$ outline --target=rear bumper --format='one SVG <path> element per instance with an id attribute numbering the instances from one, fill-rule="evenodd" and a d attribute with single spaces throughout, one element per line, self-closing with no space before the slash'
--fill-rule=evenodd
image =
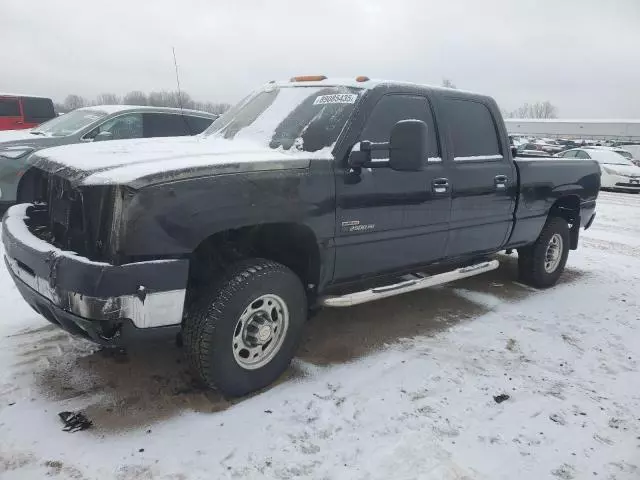
<path id="1" fill-rule="evenodd" d="M 5 247 L 5 259 L 8 269 L 25 300 L 49 320 L 74 333 L 82 334 L 73 325 L 84 331 L 92 340 L 99 341 L 88 331 L 87 322 L 95 324 L 96 332 L 121 331 L 127 324 L 137 329 L 144 329 L 181 324 L 188 271 L 188 260 L 163 260 L 133 263 L 118 266 L 105 263 L 94 262 L 70 252 L 63 251 L 33 235 L 24 221 L 28 214 L 28 205 L 16 205 L 8 210 L 3 219 L 2 239 Z"/>

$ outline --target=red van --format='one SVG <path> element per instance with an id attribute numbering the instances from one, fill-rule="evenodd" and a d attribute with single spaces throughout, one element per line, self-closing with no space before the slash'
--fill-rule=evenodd
<path id="1" fill-rule="evenodd" d="M 0 93 L 0 131 L 4 130 L 27 129 L 32 128 L 55 117 L 55 114 L 52 100 L 48 98 L 22 95 L 6 94 Z"/>

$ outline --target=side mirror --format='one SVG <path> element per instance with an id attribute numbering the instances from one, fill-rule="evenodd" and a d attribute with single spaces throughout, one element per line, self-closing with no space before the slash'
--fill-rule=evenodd
<path id="1" fill-rule="evenodd" d="M 518 152 L 518 147 L 517 147 L 513 145 L 511 147 L 511 151 L 512 157 L 516 157 Z"/>
<path id="2" fill-rule="evenodd" d="M 402 171 L 419 171 L 423 170 L 426 160 L 428 152 L 428 128 L 425 122 L 411 119 L 413 120 L 403 120 L 396 123 L 391 132 L 389 147 L 389 165 L 393 170 Z"/>
<path id="3" fill-rule="evenodd" d="M 93 141 L 101 141 L 110 140 L 113 138 L 113 134 L 111 132 L 107 131 L 100 131 L 93 139 Z"/>
<path id="4" fill-rule="evenodd" d="M 349 167 L 356 169 L 363 167 L 366 164 L 371 161 L 370 150 L 364 150 L 361 148 L 362 142 L 360 142 L 355 144 L 348 156 L 348 163 Z"/>

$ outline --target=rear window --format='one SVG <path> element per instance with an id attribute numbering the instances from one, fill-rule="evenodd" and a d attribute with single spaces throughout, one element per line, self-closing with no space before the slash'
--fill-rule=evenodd
<path id="1" fill-rule="evenodd" d="M 494 121 L 490 111 L 485 105 L 474 101 L 448 98 L 444 100 L 445 106 L 445 113 L 451 133 L 451 137 L 455 159 L 484 159 L 481 157 L 495 157 L 501 154 L 499 141 Z"/>
<path id="2" fill-rule="evenodd" d="M 146 113 L 143 115 L 144 119 L 144 138 L 159 137 L 179 136 L 192 135 L 190 128 L 187 122 L 186 118 L 181 115 L 177 114 L 151 113 Z"/>
<path id="3" fill-rule="evenodd" d="M 192 116 L 184 116 L 185 119 L 188 125 L 192 135 L 198 134 L 202 132 L 212 124 L 213 120 L 212 118 L 208 118 Z"/>
<path id="4" fill-rule="evenodd" d="M 22 102 L 25 122 L 34 123 L 42 123 L 55 117 L 54 109 L 52 101 L 50 99 L 40 98 L 33 98 L 23 97 Z"/>
<path id="5" fill-rule="evenodd" d="M 19 103 L 17 99 L 0 98 L 0 117 L 19 117 L 21 116 L 20 112 Z"/>

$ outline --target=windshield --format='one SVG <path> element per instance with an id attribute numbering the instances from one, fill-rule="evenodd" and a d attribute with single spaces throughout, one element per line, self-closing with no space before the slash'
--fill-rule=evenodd
<path id="1" fill-rule="evenodd" d="M 338 86 L 324 87 L 285 87 L 267 86 L 264 90 L 251 95 L 217 119 L 204 134 L 205 136 L 248 140 L 276 150 L 313 152 L 333 146 L 353 111 L 361 89 Z"/>
<path id="2" fill-rule="evenodd" d="M 616 150 L 616 154 L 617 153 L 622 156 L 629 160 L 631 160 L 633 157 L 631 153 L 624 150 Z"/>
<path id="3" fill-rule="evenodd" d="M 86 109 L 80 109 L 62 115 L 46 122 L 30 131 L 35 134 L 42 134 L 56 137 L 69 135 L 77 131 L 106 116 L 106 112 L 100 110 Z"/>

